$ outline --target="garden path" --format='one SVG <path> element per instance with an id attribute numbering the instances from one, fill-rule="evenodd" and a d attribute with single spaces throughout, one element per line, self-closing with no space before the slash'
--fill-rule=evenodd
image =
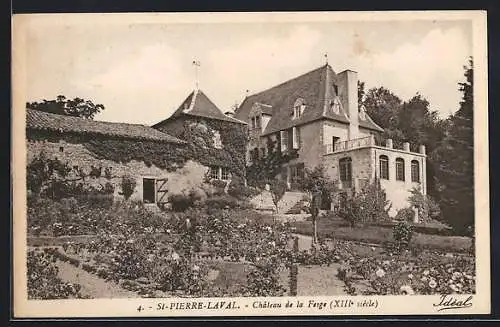
<path id="1" fill-rule="evenodd" d="M 297 283 L 297 290 L 298 296 L 305 296 L 314 295 L 318 296 L 325 295 L 339 295 L 346 294 L 344 287 L 344 282 L 337 278 L 337 272 L 341 265 L 338 263 L 332 263 L 328 266 L 308 266 L 300 265 L 299 268 Z M 299 251 L 307 250 L 311 248 L 312 241 L 312 237 L 299 234 L 291 234 L 294 236 L 298 237 L 298 241 Z"/>
<path id="2" fill-rule="evenodd" d="M 57 266 L 59 269 L 59 276 L 64 282 L 77 283 L 81 285 L 81 291 L 82 295 L 87 295 L 93 298 L 136 298 L 139 296 L 135 293 L 127 290 L 125 290 L 113 282 L 104 280 L 66 262 L 64 262 L 57 260 Z"/>

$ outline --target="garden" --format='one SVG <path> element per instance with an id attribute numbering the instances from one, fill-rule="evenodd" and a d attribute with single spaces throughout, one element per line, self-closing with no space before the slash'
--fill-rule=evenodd
<path id="1" fill-rule="evenodd" d="M 390 224 L 384 216 L 384 198 L 374 197 L 369 188 L 349 200 L 340 211 L 328 213 L 311 221 L 279 220 L 272 214 L 260 213 L 252 208 L 248 200 L 256 191 L 240 184 L 227 189 L 221 185 L 213 185 L 217 190 L 201 202 L 192 195 L 171 197 L 172 207 L 165 210 L 152 210 L 142 203 L 127 199 L 110 201 L 104 187 L 96 191 L 58 181 L 49 183 L 45 177 L 45 187 L 39 187 L 28 195 L 28 295 L 29 299 L 86 298 L 98 297 L 87 284 L 94 282 L 118 291 L 105 296 L 150 297 L 212 297 L 363 294 L 395 295 L 432 294 L 467 294 L 475 292 L 475 263 L 471 238 L 449 235 L 446 228 L 414 226 L 406 218 Z M 127 183 L 122 183 L 123 192 L 127 193 Z M 54 168 L 61 169 L 59 164 L 51 163 Z M 84 274 L 88 279 L 75 278 Z"/>

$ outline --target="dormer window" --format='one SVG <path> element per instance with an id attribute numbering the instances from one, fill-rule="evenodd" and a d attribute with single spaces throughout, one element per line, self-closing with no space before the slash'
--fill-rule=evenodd
<path id="1" fill-rule="evenodd" d="M 293 112 L 293 118 L 296 119 L 300 118 L 305 108 L 305 104 L 303 99 L 301 98 L 300 98 L 295 101 Z"/>
<path id="2" fill-rule="evenodd" d="M 336 114 L 340 114 L 340 108 L 341 104 L 339 99 L 338 97 L 334 97 L 336 98 L 330 102 L 330 108 L 332 112 Z"/>
<path id="3" fill-rule="evenodd" d="M 257 116 L 251 117 L 251 128 L 254 129 L 261 129 L 261 119 L 260 115 L 255 115 Z"/>

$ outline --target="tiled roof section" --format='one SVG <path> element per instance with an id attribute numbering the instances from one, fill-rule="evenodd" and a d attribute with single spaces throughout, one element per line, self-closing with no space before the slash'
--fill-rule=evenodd
<path id="1" fill-rule="evenodd" d="M 368 114 L 365 114 L 365 119 L 363 120 L 360 116 L 359 121 L 359 126 L 364 128 L 373 130 L 381 132 L 385 131 L 384 130 L 374 122 Z"/>
<path id="2" fill-rule="evenodd" d="M 268 134 L 323 118 L 328 118 L 347 123 L 349 122 L 344 114 L 337 114 L 324 110 L 328 98 L 327 94 L 332 92 L 333 87 L 332 83 L 336 81 L 336 74 L 328 64 L 319 68 L 285 82 L 262 92 L 247 97 L 235 113 L 235 118 L 248 121 L 251 108 L 257 102 L 272 106 L 272 117 L 263 134 Z M 306 106 L 305 110 L 299 119 L 293 119 L 293 105 L 298 98 L 302 98 Z"/>
<path id="3" fill-rule="evenodd" d="M 91 134 L 112 137 L 118 137 L 141 140 L 149 140 L 181 144 L 186 142 L 145 125 L 98 121 L 76 117 L 54 114 L 30 109 L 26 109 L 26 128 L 29 129 L 52 131 L 62 133 L 70 133 Z"/>
<path id="4" fill-rule="evenodd" d="M 201 117 L 213 119 L 226 121 L 234 123 L 242 124 L 246 124 L 246 122 L 227 116 L 200 90 L 195 90 L 189 94 L 189 96 L 185 99 L 181 105 L 168 119 L 180 116 L 180 115 L 184 114 Z"/>

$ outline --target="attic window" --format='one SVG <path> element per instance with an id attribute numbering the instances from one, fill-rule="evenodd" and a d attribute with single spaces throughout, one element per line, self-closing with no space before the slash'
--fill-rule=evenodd
<path id="1" fill-rule="evenodd" d="M 305 104 L 303 99 L 301 98 L 300 98 L 296 100 L 294 104 L 293 114 L 293 118 L 296 119 L 300 118 L 305 108 Z"/>
<path id="2" fill-rule="evenodd" d="M 332 112 L 336 114 L 340 114 L 340 101 L 337 96 L 335 99 L 330 102 L 330 108 Z"/>

